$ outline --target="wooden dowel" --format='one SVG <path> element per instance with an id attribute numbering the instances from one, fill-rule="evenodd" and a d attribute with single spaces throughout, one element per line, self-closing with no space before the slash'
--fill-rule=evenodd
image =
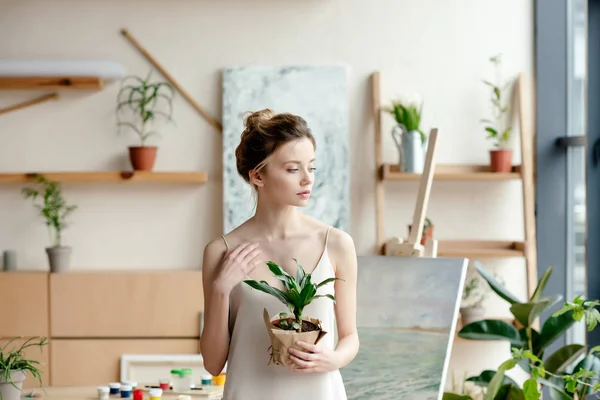
<path id="1" fill-rule="evenodd" d="M 222 133 L 222 125 L 207 113 L 192 97 L 157 61 L 128 31 L 128 30 L 124 28 L 119 32 L 132 43 L 150 62 L 181 94 L 198 112 L 203 118 L 219 132 Z"/>
<path id="2" fill-rule="evenodd" d="M 55 100 L 59 97 L 56 93 L 52 93 L 35 98 L 31 100 L 20 103 L 6 108 L 0 109 L 0 115 L 8 113 L 14 111 L 20 110 L 30 106 L 36 105 L 50 100 Z"/>

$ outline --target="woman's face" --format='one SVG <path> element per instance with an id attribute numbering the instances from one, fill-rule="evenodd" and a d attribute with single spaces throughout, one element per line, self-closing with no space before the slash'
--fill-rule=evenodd
<path id="1" fill-rule="evenodd" d="M 302 138 L 285 143 L 278 149 L 262 171 L 258 175 L 256 183 L 261 196 L 276 204 L 304 207 L 308 203 L 314 182 L 315 160 L 315 150 L 311 141 L 307 138 Z"/>

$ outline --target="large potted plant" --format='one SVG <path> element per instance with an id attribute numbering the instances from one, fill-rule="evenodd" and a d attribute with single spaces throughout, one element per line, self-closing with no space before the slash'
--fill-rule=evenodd
<path id="1" fill-rule="evenodd" d="M 498 55 L 490 58 L 490 62 L 494 65 L 496 74 L 496 79 L 494 83 L 483 79 L 484 84 L 489 87 L 492 119 L 481 119 L 488 139 L 493 141 L 493 148 L 490 152 L 490 168 L 491 172 L 511 172 L 513 154 L 512 149 L 508 147 L 512 133 L 512 128 L 509 118 L 510 101 L 506 101 L 512 81 L 502 83 L 500 68 L 502 56 Z"/>
<path id="2" fill-rule="evenodd" d="M 425 145 L 427 138 L 421 127 L 422 110 L 423 104 L 414 101 L 393 100 L 390 107 L 384 108 L 384 111 L 392 115 L 396 123 L 393 128 L 391 134 L 399 152 L 399 170 L 403 172 L 412 173 L 423 173 L 425 154 Z"/>
<path id="3" fill-rule="evenodd" d="M 463 327 L 458 334 L 461 338 L 472 340 L 506 341 L 510 345 L 511 357 L 505 361 L 495 370 L 484 370 L 477 376 L 470 377 L 466 380 L 480 387 L 485 391 L 485 400 L 532 400 L 541 398 L 541 392 L 544 387 L 548 388 L 552 399 L 583 399 L 593 394 L 600 395 L 600 346 L 589 348 L 585 345 L 573 343 L 560 347 L 549 354 L 548 348 L 565 334 L 576 321 L 584 321 L 589 331 L 593 330 L 600 321 L 600 313 L 597 308 L 600 302 L 595 300 L 586 300 L 578 296 L 572 301 L 563 303 L 562 307 L 549 316 L 539 330 L 534 327 L 534 321 L 544 312 L 559 304 L 562 299 L 561 295 L 543 297 L 542 293 L 552 273 L 552 267 L 548 268 L 540 279 L 531 297 L 523 301 L 503 287 L 491 274 L 480 266 L 475 266 L 493 291 L 510 304 L 510 311 L 518 322 L 519 328 L 504 321 L 489 319 L 474 322 Z M 505 374 L 518 366 L 528 375 L 522 386 Z M 471 396 L 446 391 L 443 400 L 472 400 Z"/>
<path id="4" fill-rule="evenodd" d="M 46 248 L 46 252 L 48 257 L 51 272 L 64 272 L 69 269 L 71 260 L 72 247 L 63 245 L 62 242 L 62 233 L 68 227 L 67 218 L 78 206 L 72 205 L 68 205 L 64 197 L 59 183 L 51 181 L 42 175 L 38 174 L 34 174 L 34 179 L 39 187 L 26 187 L 21 190 L 25 198 L 31 198 L 34 202 L 35 207 L 39 209 L 41 215 L 44 219 L 49 233 L 51 246 Z M 35 203 L 39 199 L 42 203 Z"/>
<path id="5" fill-rule="evenodd" d="M 42 386 L 41 373 L 37 366 L 41 364 L 36 360 L 29 359 L 25 357 L 24 352 L 27 348 L 34 347 L 38 347 L 41 351 L 43 346 L 47 345 L 47 341 L 45 337 L 33 337 L 26 340 L 18 347 L 9 349 L 9 345 L 13 344 L 16 339 L 23 339 L 21 337 L 12 339 L 4 345 L 0 347 L 0 400 L 20 400 L 21 398 L 23 384 L 28 374 L 37 379 Z"/>
<path id="6" fill-rule="evenodd" d="M 122 86 L 117 95 L 117 105 L 116 109 L 117 119 L 117 125 L 120 133 L 122 127 L 131 128 L 139 138 L 139 145 L 129 147 L 129 159 L 134 170 L 152 171 L 155 163 L 157 152 L 157 146 L 147 146 L 148 139 L 154 136 L 160 136 L 158 131 L 150 129 L 150 125 L 162 117 L 168 122 L 172 120 L 174 90 L 170 83 L 162 81 L 154 82 L 150 81 L 151 72 L 146 79 L 136 76 L 125 77 L 122 82 Z M 129 121 L 120 120 L 125 110 L 129 112 L 131 117 Z M 163 111 L 160 107 L 166 107 L 167 111 Z"/>
<path id="7" fill-rule="evenodd" d="M 264 308 L 263 317 L 271 342 L 271 361 L 278 365 L 289 366 L 293 364 L 289 357 L 289 348 L 303 349 L 296 344 L 297 340 L 314 344 L 318 343 L 327 332 L 322 329 L 320 320 L 303 315 L 304 308 L 317 298 L 324 297 L 328 298 L 335 302 L 335 297 L 330 294 L 317 294 L 319 288 L 340 278 L 328 278 L 319 283 L 313 283 L 311 274 L 307 274 L 298 261 L 294 259 L 297 266 L 297 272 L 295 278 L 274 262 L 268 260 L 267 265 L 276 278 L 283 283 L 285 289 L 281 290 L 270 285 L 265 281 L 247 280 L 243 281 L 253 288 L 264 292 L 275 297 L 287 307 L 290 313 L 282 312 L 271 318 L 268 311 Z"/>

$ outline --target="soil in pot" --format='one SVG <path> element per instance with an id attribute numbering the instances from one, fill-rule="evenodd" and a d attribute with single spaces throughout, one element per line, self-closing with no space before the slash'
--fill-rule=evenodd
<path id="1" fill-rule="evenodd" d="M 295 322 L 295 318 L 286 318 L 284 319 L 280 319 L 273 321 L 273 325 L 280 329 L 287 330 L 295 330 L 290 325 Z M 319 326 L 309 321 L 303 320 L 302 323 L 302 332 L 307 332 L 316 331 L 320 330 Z M 287 323 L 282 324 L 282 321 L 287 321 Z"/>
<path id="2" fill-rule="evenodd" d="M 491 172 L 508 173 L 512 171 L 512 149 L 498 149 L 496 150 L 490 150 L 490 168 Z"/>
<path id="3" fill-rule="evenodd" d="M 133 146 L 129 148 L 129 153 L 130 161 L 134 170 L 149 171 L 153 169 L 155 163 L 157 151 L 157 146 Z"/>
<path id="4" fill-rule="evenodd" d="M 11 379 L 15 386 L 5 380 L 4 377 L 0 377 L 0 396 L 2 400 L 20 400 L 22 392 L 21 391 L 23 383 L 26 377 L 25 373 L 22 371 L 11 371 Z M 17 388 L 14 387 L 17 386 Z"/>

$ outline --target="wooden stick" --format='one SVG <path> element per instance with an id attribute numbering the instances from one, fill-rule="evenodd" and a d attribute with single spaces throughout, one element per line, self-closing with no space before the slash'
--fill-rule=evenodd
<path id="1" fill-rule="evenodd" d="M 374 141 L 375 169 L 376 211 L 376 231 L 377 253 L 384 254 L 384 230 L 383 226 L 384 192 L 381 170 L 383 163 L 383 157 L 381 127 L 380 73 L 377 71 L 372 74 L 372 109 L 374 121 Z"/>
<path id="2" fill-rule="evenodd" d="M 42 103 L 51 100 L 55 100 L 58 98 L 58 94 L 52 93 L 35 98 L 6 108 L 0 109 L 0 115 L 19 110 L 24 108 Z"/>
<path id="3" fill-rule="evenodd" d="M 150 62 L 181 94 L 198 112 L 203 118 L 219 132 L 222 133 L 222 125 L 207 113 L 192 97 L 156 60 L 128 31 L 128 30 L 124 28 L 119 32 L 132 43 Z"/>

